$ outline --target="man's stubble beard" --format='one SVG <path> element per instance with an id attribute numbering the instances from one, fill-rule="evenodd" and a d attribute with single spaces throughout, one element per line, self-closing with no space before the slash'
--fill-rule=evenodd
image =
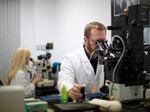
<path id="1" fill-rule="evenodd" d="M 92 49 L 92 48 L 89 43 L 87 46 L 87 49 L 89 53 L 89 57 L 92 59 L 96 59 L 99 55 L 99 51 L 95 49 Z"/>

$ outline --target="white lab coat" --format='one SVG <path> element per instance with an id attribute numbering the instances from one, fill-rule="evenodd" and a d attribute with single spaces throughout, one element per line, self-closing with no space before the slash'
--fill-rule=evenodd
<path id="1" fill-rule="evenodd" d="M 19 85 L 23 87 L 24 87 L 25 91 L 23 92 L 25 92 L 25 96 L 27 97 L 31 97 L 34 96 L 35 89 L 35 85 L 31 83 L 30 78 L 30 74 L 27 72 L 20 70 L 16 73 L 16 75 L 12 80 L 10 84 L 11 85 Z"/>
<path id="2" fill-rule="evenodd" d="M 65 55 L 64 56 L 61 63 L 61 69 L 59 73 L 58 74 L 58 81 L 57 85 L 59 90 L 59 92 L 64 84 L 67 88 L 67 90 L 70 90 L 73 86 L 74 83 L 82 84 L 86 84 L 85 92 L 90 93 L 93 86 L 95 85 L 98 93 L 100 86 L 101 88 L 104 82 L 104 66 L 99 64 L 98 63 L 97 70 L 96 74 L 95 76 L 94 70 L 85 52 L 83 47 L 78 50 L 72 52 Z"/>

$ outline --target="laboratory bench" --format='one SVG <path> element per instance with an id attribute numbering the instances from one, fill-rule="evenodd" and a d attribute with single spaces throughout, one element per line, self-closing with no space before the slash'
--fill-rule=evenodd
<path id="1" fill-rule="evenodd" d="M 122 106 L 122 111 L 119 112 L 150 112 L 150 99 L 143 102 L 143 101 L 138 102 L 140 101 L 134 102 L 128 102 L 124 103 L 123 101 Z M 48 106 L 48 112 L 107 112 L 109 111 L 104 111 L 100 110 L 98 106 L 93 106 L 89 107 L 89 110 L 87 111 L 81 111 L 80 109 L 80 111 L 76 109 L 66 111 L 66 110 L 61 110 L 60 108 L 58 109 L 59 106 L 62 106 L 63 108 L 63 104 L 51 104 L 49 105 Z M 73 106 L 74 105 L 69 104 L 65 104 L 67 108 L 68 106 L 70 109 L 72 105 L 73 107 L 77 106 L 79 109 L 79 105 L 78 104 Z M 85 104 L 81 104 L 82 106 Z M 65 109 L 65 105 L 64 108 Z"/>
<path id="2" fill-rule="evenodd" d="M 49 95 L 40 97 L 40 100 L 48 102 L 48 112 L 83 112 L 83 110 L 89 110 L 93 112 L 104 112 L 99 110 L 99 106 L 95 106 L 95 105 L 88 104 L 84 101 L 82 102 L 72 103 L 72 101 L 67 101 L 69 102 L 65 104 L 61 104 L 60 101 L 60 97 L 57 93 L 57 95 Z M 139 100 L 134 100 L 120 101 L 122 105 L 122 111 L 120 112 L 150 112 L 150 99 L 142 100 L 144 99 L 137 99 Z M 101 99 L 103 95 L 100 93 L 97 93 L 93 94 L 86 94 L 86 96 L 88 99 L 99 98 Z"/>

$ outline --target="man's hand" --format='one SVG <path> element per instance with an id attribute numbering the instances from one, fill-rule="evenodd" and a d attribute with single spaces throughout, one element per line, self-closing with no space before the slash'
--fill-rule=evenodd
<path id="1" fill-rule="evenodd" d="M 115 96 L 108 96 L 108 98 L 110 101 L 115 100 L 116 100 Z"/>
<path id="2" fill-rule="evenodd" d="M 85 85 L 79 84 L 75 84 L 74 83 L 73 88 L 71 88 L 68 92 L 69 97 L 73 99 L 74 100 L 82 98 L 83 96 L 81 93 L 81 88 L 85 87 Z"/>

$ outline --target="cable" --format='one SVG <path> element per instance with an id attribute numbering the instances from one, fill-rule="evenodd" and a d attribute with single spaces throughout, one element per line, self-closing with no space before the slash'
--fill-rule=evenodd
<path id="1" fill-rule="evenodd" d="M 112 38 L 112 43 L 115 38 L 119 38 L 121 41 L 123 46 L 123 50 L 121 55 L 118 61 L 117 62 L 115 67 L 113 71 L 112 77 L 112 81 L 111 92 L 111 96 L 113 93 L 113 89 L 115 78 L 115 73 L 117 69 L 117 68 L 121 61 L 124 55 L 125 51 L 125 44 L 122 38 L 118 35 L 114 35 Z M 127 32 L 127 39 L 129 35 Z"/>

